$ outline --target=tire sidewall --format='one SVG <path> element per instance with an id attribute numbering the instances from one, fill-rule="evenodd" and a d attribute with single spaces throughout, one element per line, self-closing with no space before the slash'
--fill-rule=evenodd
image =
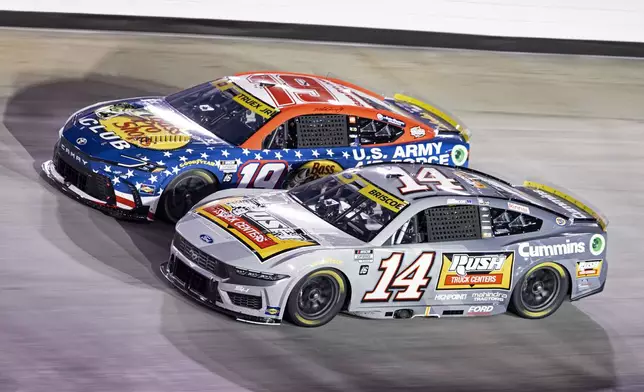
<path id="1" fill-rule="evenodd" d="M 520 317 L 531 319 L 538 319 L 547 317 L 556 312 L 556 311 L 562 304 L 567 296 L 570 284 L 567 270 L 559 264 L 552 262 L 545 262 L 532 267 L 523 275 L 514 288 L 511 303 L 511 310 Z M 546 309 L 536 312 L 528 310 L 523 304 L 521 298 L 521 289 L 528 276 L 534 272 L 543 268 L 549 268 L 555 271 L 555 272 L 559 278 L 559 291 L 555 299 Z"/>
<path id="2" fill-rule="evenodd" d="M 318 327 L 326 324 L 334 318 L 339 313 L 343 306 L 348 292 L 348 283 L 346 278 L 343 273 L 335 269 L 323 269 L 314 271 L 301 278 L 291 291 L 287 303 L 286 311 L 289 321 L 299 326 L 308 327 Z M 334 299 L 335 303 L 324 317 L 314 320 L 309 320 L 302 316 L 298 309 L 298 298 L 300 290 L 305 283 L 312 278 L 321 275 L 325 275 L 336 281 L 339 287 L 336 298 Z"/>
<path id="3" fill-rule="evenodd" d="M 166 204 L 167 196 L 174 188 L 178 183 L 187 178 L 192 176 L 199 177 L 206 180 L 211 188 L 211 194 L 217 191 L 218 185 L 216 177 L 211 173 L 202 169 L 196 169 L 184 172 L 172 179 L 162 194 L 159 202 L 162 219 L 171 223 L 175 223 L 180 219 L 173 219 L 168 212 L 168 207 Z"/>

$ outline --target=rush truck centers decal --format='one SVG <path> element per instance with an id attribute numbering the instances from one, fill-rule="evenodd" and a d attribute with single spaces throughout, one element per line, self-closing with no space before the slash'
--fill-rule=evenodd
<path id="1" fill-rule="evenodd" d="M 248 200 L 225 199 L 207 204 L 197 209 L 197 213 L 215 223 L 234 236 L 254 252 L 262 262 L 269 258 L 290 250 L 302 247 L 318 245 L 319 244 L 302 231 L 291 227 L 262 209 L 250 210 L 236 205 L 241 204 L 249 204 Z"/>
<path id="2" fill-rule="evenodd" d="M 495 253 L 473 252 L 467 253 L 444 253 L 439 281 L 436 290 L 478 289 L 501 289 L 510 290 L 514 260 L 514 252 L 501 252 Z"/>

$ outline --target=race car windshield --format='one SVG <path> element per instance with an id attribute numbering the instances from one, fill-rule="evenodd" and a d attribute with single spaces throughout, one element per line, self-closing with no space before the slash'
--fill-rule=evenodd
<path id="1" fill-rule="evenodd" d="M 260 114 L 247 108 L 233 99 L 241 93 L 235 86 L 222 91 L 211 83 L 205 83 L 166 97 L 166 101 L 178 111 L 199 125 L 225 141 L 234 145 L 240 145 L 250 138 L 267 120 Z"/>
<path id="2" fill-rule="evenodd" d="M 362 241 L 367 242 L 371 241 L 398 213 L 367 197 L 359 191 L 365 187 L 360 182 L 360 177 L 356 176 L 354 180 L 340 180 L 340 175 L 326 177 L 295 188 L 289 191 L 289 195 L 299 203 L 319 217 L 344 232 Z"/>

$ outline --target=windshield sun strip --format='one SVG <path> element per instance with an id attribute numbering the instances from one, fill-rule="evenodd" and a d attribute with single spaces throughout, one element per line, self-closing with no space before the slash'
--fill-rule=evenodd
<path id="1" fill-rule="evenodd" d="M 229 92 L 229 90 L 237 90 L 238 94 L 232 94 L 232 100 L 266 119 L 270 119 L 279 113 L 279 109 L 263 101 L 231 81 L 228 80 L 224 81 L 216 81 L 211 83 L 222 92 Z"/>
<path id="2" fill-rule="evenodd" d="M 352 178 L 348 179 L 341 176 L 334 176 L 332 180 L 340 180 L 337 185 L 326 191 L 309 198 L 304 201 L 290 192 L 286 194 L 303 207 L 319 218 L 323 220 L 337 229 L 350 235 L 355 238 L 364 242 L 369 242 L 383 231 L 397 215 L 410 205 L 407 201 L 399 199 L 378 187 L 363 177 L 358 175 L 352 175 Z M 382 224 L 378 230 L 370 230 L 365 228 L 370 234 L 368 239 L 356 237 L 355 233 L 351 233 L 341 228 L 338 224 L 342 218 L 353 212 L 359 213 L 366 208 L 368 200 L 393 212 L 394 216 L 387 222 Z M 306 204 L 318 198 L 322 197 L 332 192 L 337 191 L 341 186 L 351 186 L 357 191 L 355 203 L 350 204 L 349 208 L 333 220 L 326 220 Z M 379 199 L 368 194 L 368 192 L 360 192 L 366 189 L 374 189 L 400 202 L 401 208 L 392 208 Z M 350 219 L 345 223 L 358 231 L 363 232 L 365 231 L 359 228 Z M 368 185 L 360 188 L 353 183 L 358 179 Z M 364 208 L 359 207 L 364 206 Z"/>
<path id="3" fill-rule="evenodd" d="M 377 186 L 358 174 L 352 174 L 350 179 L 343 176 L 338 177 L 340 181 L 346 184 L 354 183 L 358 180 L 366 184 L 357 190 L 360 194 L 380 205 L 392 211 L 397 214 L 405 208 L 410 203 L 397 197 Z M 387 203 L 382 198 L 390 200 L 392 204 Z"/>

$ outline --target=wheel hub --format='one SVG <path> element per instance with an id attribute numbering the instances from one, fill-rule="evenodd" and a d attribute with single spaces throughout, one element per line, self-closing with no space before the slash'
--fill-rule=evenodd
<path id="1" fill-rule="evenodd" d="M 538 281 L 533 284 L 532 291 L 535 294 L 540 294 L 542 293 L 544 289 L 543 282 L 539 281 Z"/>
<path id="2" fill-rule="evenodd" d="M 322 317 L 334 306 L 332 300 L 336 295 L 337 286 L 329 277 L 318 277 L 312 279 L 305 283 L 301 289 L 299 296 L 298 303 L 301 314 L 302 313 L 308 318 L 314 319 Z"/>
<path id="3" fill-rule="evenodd" d="M 309 294 L 309 299 L 314 301 L 319 299 L 320 297 L 320 293 L 319 289 L 316 288 L 312 290 L 311 291 Z"/>
<path id="4" fill-rule="evenodd" d="M 521 300 L 523 304 L 529 311 L 536 312 L 546 309 L 555 301 L 559 293 L 560 288 L 559 277 L 556 271 L 548 267 L 544 267 L 533 272 L 527 276 L 522 288 L 521 295 Z"/>

